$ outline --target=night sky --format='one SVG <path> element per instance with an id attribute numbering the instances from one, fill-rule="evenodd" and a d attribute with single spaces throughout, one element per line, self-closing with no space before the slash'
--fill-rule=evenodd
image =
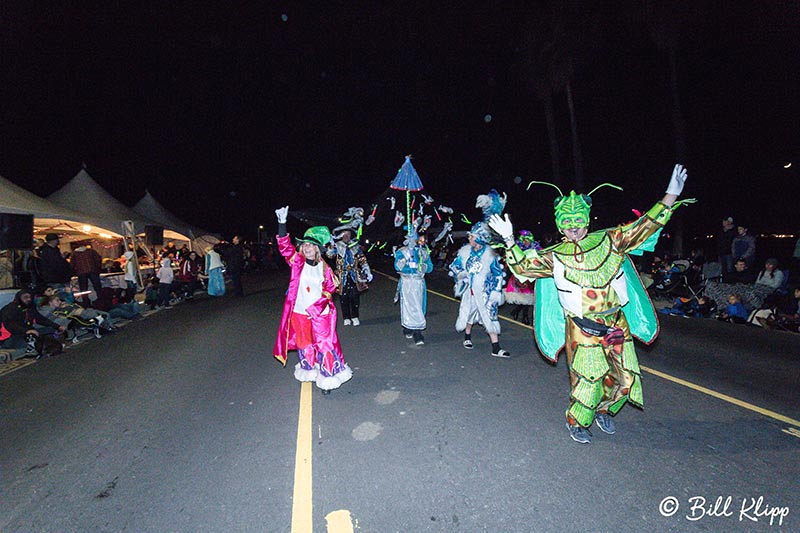
<path id="1" fill-rule="evenodd" d="M 570 49 L 575 116 L 588 188 L 607 180 L 626 187 L 624 194 L 608 189 L 595 195 L 596 213 L 607 225 L 631 217 L 630 208 L 646 209 L 664 193 L 677 152 L 672 123 L 669 66 L 666 52 L 654 43 L 640 2 L 625 2 L 610 8 L 597 4 L 486 2 L 483 7 L 466 9 L 463 3 L 396 3 L 327 2 L 324 9 L 297 2 L 203 3 L 131 3 L 129 8 L 79 2 L 75 6 L 55 8 L 10 0 L 0 4 L 0 137 L 0 175 L 43 196 L 65 184 L 85 163 L 90 174 L 117 198 L 132 206 L 148 188 L 161 203 L 191 223 L 217 231 L 254 233 L 258 224 L 274 225 L 273 209 L 287 203 L 296 208 L 368 206 L 384 192 L 406 155 L 410 154 L 430 195 L 475 217 L 474 197 L 492 187 L 509 192 L 508 210 L 522 226 L 539 219 L 552 230 L 552 189 L 523 190 L 530 179 L 551 180 L 551 160 L 543 107 L 534 90 L 528 59 L 556 19 L 579 43 Z M 697 234 L 717 230 L 721 217 L 731 215 L 759 232 L 799 231 L 796 207 L 800 141 L 800 5 L 796 2 L 702 2 L 687 13 L 662 2 L 659 17 L 676 22 L 678 88 L 686 130 L 688 184 L 684 196 L 695 196 L 702 202 L 682 213 L 687 226 Z M 558 87 L 553 94 L 560 163 L 568 189 L 573 184 L 572 145 L 565 91 Z"/>

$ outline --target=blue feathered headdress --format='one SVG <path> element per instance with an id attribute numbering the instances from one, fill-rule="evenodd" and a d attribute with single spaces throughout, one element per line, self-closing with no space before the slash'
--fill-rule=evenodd
<path id="1" fill-rule="evenodd" d="M 473 235 L 480 244 L 489 245 L 493 242 L 491 231 L 488 225 L 488 220 L 490 216 L 495 214 L 501 215 L 505 207 L 507 200 L 507 196 L 504 192 L 502 196 L 493 188 L 488 194 L 478 195 L 476 202 L 476 207 L 481 209 L 483 213 L 483 221 L 476 224 L 472 227 L 469 233 Z"/>

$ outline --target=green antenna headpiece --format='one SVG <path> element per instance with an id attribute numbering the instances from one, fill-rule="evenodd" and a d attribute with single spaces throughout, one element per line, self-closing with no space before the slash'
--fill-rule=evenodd
<path id="1" fill-rule="evenodd" d="M 551 186 L 558 190 L 559 195 L 554 201 L 555 220 L 557 228 L 561 231 L 572 228 L 577 228 L 588 227 L 590 220 L 590 211 L 592 204 L 591 194 L 605 186 L 611 187 L 622 191 L 621 187 L 608 183 L 604 183 L 597 186 L 588 194 L 578 194 L 572 189 L 569 195 L 565 196 L 557 185 L 551 183 L 538 181 L 531 181 L 528 186 L 528 190 L 532 184 L 539 184 Z"/>

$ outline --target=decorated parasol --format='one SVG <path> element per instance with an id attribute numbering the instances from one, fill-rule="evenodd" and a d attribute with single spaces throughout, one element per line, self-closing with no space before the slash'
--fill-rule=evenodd
<path id="1" fill-rule="evenodd" d="M 411 156 L 407 155 L 403 164 L 398 171 L 396 176 L 389 186 L 396 190 L 404 190 L 406 194 L 407 217 L 406 218 L 409 238 L 412 235 L 413 227 L 411 216 L 411 207 L 410 192 L 415 191 L 419 191 L 423 189 L 423 185 L 417 172 L 411 162 Z"/>

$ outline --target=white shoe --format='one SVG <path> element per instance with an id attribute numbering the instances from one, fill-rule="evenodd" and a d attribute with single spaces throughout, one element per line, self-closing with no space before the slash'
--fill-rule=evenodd
<path id="1" fill-rule="evenodd" d="M 358 318 L 353 318 L 352 321 L 352 326 L 359 326 L 360 324 L 360 322 Z"/>
<path id="2" fill-rule="evenodd" d="M 348 326 L 351 325 L 351 320 L 349 319 L 344 319 L 344 326 Z"/>

